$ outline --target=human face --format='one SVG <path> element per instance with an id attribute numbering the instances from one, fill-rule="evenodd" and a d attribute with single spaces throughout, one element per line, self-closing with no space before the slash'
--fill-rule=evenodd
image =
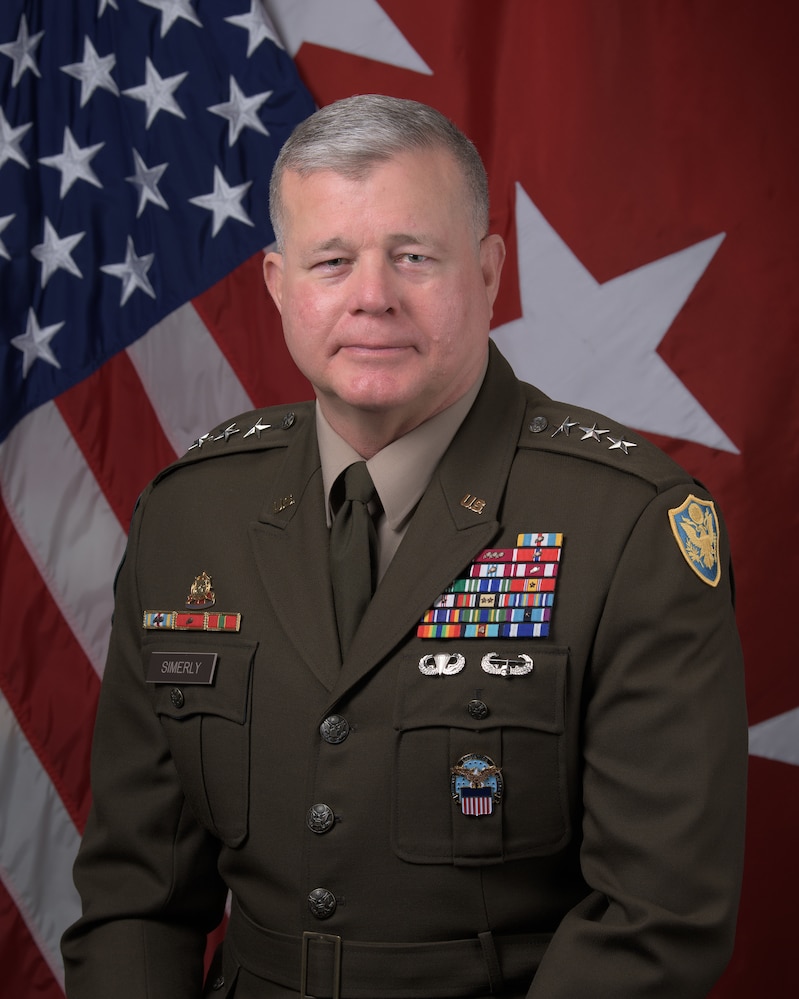
<path id="1" fill-rule="evenodd" d="M 283 253 L 267 253 L 263 267 L 267 286 L 281 313 L 287 349 L 313 386 L 325 415 L 337 431 L 349 440 L 352 427 L 373 426 L 385 444 L 412 429 L 463 396 L 479 377 L 486 358 L 490 322 L 505 250 L 498 234 L 480 239 L 473 224 L 465 182 L 455 159 L 445 150 L 416 150 L 376 164 L 361 179 L 351 179 L 326 169 L 304 176 L 288 171 L 281 180 L 285 216 Z"/>

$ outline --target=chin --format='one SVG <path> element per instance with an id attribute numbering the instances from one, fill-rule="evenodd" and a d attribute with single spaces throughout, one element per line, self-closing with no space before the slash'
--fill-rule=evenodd
<path id="1" fill-rule="evenodd" d="M 412 386 L 403 386 L 397 385 L 395 379 L 354 377 L 340 386 L 339 397 L 347 404 L 355 407 L 379 411 L 402 407 L 412 402 L 418 393 L 414 392 Z"/>

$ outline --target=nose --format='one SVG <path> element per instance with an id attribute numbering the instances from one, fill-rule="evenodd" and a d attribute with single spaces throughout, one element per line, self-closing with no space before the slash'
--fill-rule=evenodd
<path id="1" fill-rule="evenodd" d="M 376 316 L 394 312 L 398 304 L 396 284 L 396 276 L 393 272 L 391 262 L 382 257 L 361 257 L 351 275 L 351 289 L 350 310 L 353 314 L 360 313 Z"/>

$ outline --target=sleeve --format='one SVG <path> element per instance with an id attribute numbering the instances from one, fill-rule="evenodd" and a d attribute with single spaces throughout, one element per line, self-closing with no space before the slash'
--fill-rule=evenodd
<path id="1" fill-rule="evenodd" d="M 747 735 L 742 656 L 734 616 L 728 546 L 723 524 L 716 518 L 715 555 L 721 578 L 712 583 L 713 538 L 699 531 L 694 536 L 704 547 L 679 542 L 670 515 L 685 503 L 688 491 L 684 485 L 664 492 L 649 503 L 632 530 L 619 561 L 596 634 L 584 695 L 582 871 L 591 892 L 562 920 L 528 993 L 532 999 L 692 999 L 706 996 L 731 955 L 741 880 L 745 814 Z M 713 509 L 706 494 L 700 492 L 692 514 Z"/>
<path id="2" fill-rule="evenodd" d="M 92 808 L 73 872 L 82 903 L 82 917 L 66 931 L 62 941 L 67 996 L 72 999 L 194 999 L 201 995 L 206 936 L 223 917 L 226 891 L 216 868 L 219 844 L 196 821 L 186 803 L 168 747 L 145 684 L 141 650 L 142 612 L 136 581 L 137 541 L 145 508 L 141 503 L 133 522 L 126 555 L 117 579 L 114 622 L 98 708 L 92 752 Z"/>

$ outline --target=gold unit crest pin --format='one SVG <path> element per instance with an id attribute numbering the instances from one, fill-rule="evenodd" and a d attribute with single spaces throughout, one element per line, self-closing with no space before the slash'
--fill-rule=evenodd
<path id="1" fill-rule="evenodd" d="M 241 625 L 241 614 L 237 612 L 226 612 L 214 610 L 216 599 L 210 574 L 203 570 L 192 582 L 182 610 L 144 610 L 143 627 L 147 630 L 171 630 L 186 631 L 191 630 L 215 632 L 239 632 Z"/>

